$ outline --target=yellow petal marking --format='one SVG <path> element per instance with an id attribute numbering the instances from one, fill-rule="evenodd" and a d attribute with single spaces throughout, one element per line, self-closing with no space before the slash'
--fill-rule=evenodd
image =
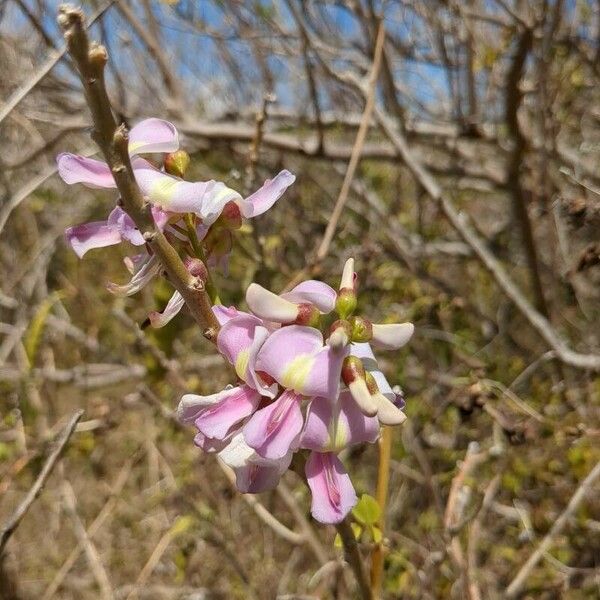
<path id="1" fill-rule="evenodd" d="M 292 389 L 300 393 L 304 392 L 304 387 L 307 381 L 314 363 L 315 362 L 315 358 L 308 354 L 304 354 L 297 357 L 286 367 L 281 378 L 281 383 L 284 387 Z"/>
<path id="2" fill-rule="evenodd" d="M 235 365 L 234 365 L 236 373 L 241 379 L 246 380 L 246 372 L 248 367 L 249 361 L 250 356 L 249 349 L 244 350 L 240 351 L 235 361 Z"/>
<path id="3" fill-rule="evenodd" d="M 149 196 L 153 203 L 158 204 L 164 208 L 167 208 L 173 197 L 176 187 L 180 182 L 169 177 L 165 176 L 158 179 L 152 184 Z"/>
<path id="4" fill-rule="evenodd" d="M 145 145 L 145 142 L 140 141 L 136 141 L 134 142 L 130 142 L 128 146 L 128 150 L 130 155 L 135 154 L 137 150 L 141 147 Z"/>

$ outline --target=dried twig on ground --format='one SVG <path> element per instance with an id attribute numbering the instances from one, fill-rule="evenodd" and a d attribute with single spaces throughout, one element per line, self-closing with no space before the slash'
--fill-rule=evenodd
<path id="1" fill-rule="evenodd" d="M 17 507 L 13 513 L 0 529 L 0 559 L 8 541 L 28 511 L 35 500 L 39 495 L 66 447 L 68 442 L 84 412 L 83 410 L 78 410 L 72 416 L 59 437 L 54 448 L 47 458 L 37 478 L 25 497 Z"/>

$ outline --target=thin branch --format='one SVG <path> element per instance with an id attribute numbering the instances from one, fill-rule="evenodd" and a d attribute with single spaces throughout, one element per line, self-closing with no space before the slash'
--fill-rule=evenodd
<path id="1" fill-rule="evenodd" d="M 505 597 L 510 599 L 518 596 L 531 572 L 549 549 L 555 539 L 560 533 L 567 523 L 597 479 L 600 478 L 600 462 L 598 462 L 579 486 L 575 493 L 571 498 L 566 508 L 556 520 L 548 533 L 511 582 L 506 591 Z"/>
<path id="2" fill-rule="evenodd" d="M 32 76 L 29 80 L 14 92 L 0 112 L 0 125 L 5 119 L 20 103 L 43 79 L 60 61 L 65 55 L 67 51 L 66 46 L 60 50 L 52 53 L 48 59 Z M 105 6 L 100 9 L 91 17 L 87 26 L 88 28 L 96 22 L 117 0 L 110 0 Z"/>
<path id="3" fill-rule="evenodd" d="M 54 448 L 46 460 L 36 480 L 24 498 L 13 513 L 0 529 L 0 558 L 8 541 L 40 493 L 66 447 L 69 440 L 74 431 L 77 424 L 84 412 L 83 410 L 78 410 L 72 416 L 59 437 Z"/>
<path id="4" fill-rule="evenodd" d="M 323 237 L 316 254 L 317 263 L 321 262 L 327 254 L 337 227 L 338 223 L 347 200 L 350 189 L 361 155 L 375 103 L 377 84 L 385 38 L 385 29 L 383 20 L 381 20 L 379 26 L 375 47 L 373 63 L 368 83 L 362 90 L 365 97 L 365 106 L 353 148 L 351 156 L 340 192 Z"/>
<path id="5" fill-rule="evenodd" d="M 363 563 L 355 536 L 348 519 L 347 518 L 335 526 L 340 536 L 344 549 L 345 558 L 355 575 L 359 588 L 361 596 L 363 600 L 373 600 L 371 589 Z"/>
<path id="6" fill-rule="evenodd" d="M 110 580 L 96 548 L 88 535 L 84 525 L 77 512 L 75 493 L 70 483 L 65 479 L 62 488 L 62 493 L 66 509 L 73 523 L 73 527 L 80 546 L 84 549 L 89 565 L 100 590 L 100 596 L 105 600 L 112 600 L 114 596 L 110 583 Z"/>

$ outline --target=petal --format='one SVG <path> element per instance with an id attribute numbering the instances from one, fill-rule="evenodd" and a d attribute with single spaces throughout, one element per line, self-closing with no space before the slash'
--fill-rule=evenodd
<path id="1" fill-rule="evenodd" d="M 219 452 L 225 448 L 229 442 L 221 440 L 217 440 L 210 438 L 208 438 L 201 433 L 197 433 L 194 438 L 194 444 L 205 452 L 210 453 L 214 453 Z"/>
<path id="2" fill-rule="evenodd" d="M 357 497 L 349 477 L 338 457 L 332 453 L 321 453 L 312 451 L 309 456 L 305 469 L 308 484 L 312 494 L 311 513 L 316 520 L 325 524 L 341 522 L 357 502 Z"/>
<path id="3" fill-rule="evenodd" d="M 238 202 L 242 215 L 246 218 L 252 218 L 262 214 L 272 207 L 275 203 L 283 194 L 289 186 L 293 184 L 296 178 L 293 174 L 286 170 L 282 170 L 274 179 L 265 181 L 261 188 L 245 199 Z"/>
<path id="4" fill-rule="evenodd" d="M 255 451 L 246 444 L 243 434 L 239 432 L 231 438 L 230 442 L 223 450 L 219 452 L 219 458 L 226 464 L 234 469 L 243 467 L 249 464 L 250 458 L 257 458 Z"/>
<path id="5" fill-rule="evenodd" d="M 294 445 L 302 431 L 303 419 L 300 405 L 302 397 L 288 389 L 276 400 L 264 408 L 257 411 L 246 424 L 243 429 L 243 434 L 248 445 L 256 450 L 261 457 L 269 459 L 282 459 Z"/>
<path id="6" fill-rule="evenodd" d="M 298 306 L 294 303 L 279 296 L 273 293 L 256 283 L 252 283 L 248 288 L 246 294 L 246 301 L 252 313 L 266 320 L 282 323 L 293 323 L 298 316 Z"/>
<path id="7" fill-rule="evenodd" d="M 129 155 L 133 155 L 145 153 L 167 153 L 176 151 L 179 147 L 178 133 L 174 125 L 167 121 L 155 118 L 148 118 L 135 125 L 129 132 Z"/>
<path id="8" fill-rule="evenodd" d="M 234 367 L 238 376 L 248 384 L 254 387 L 266 396 L 274 397 L 277 390 L 276 384 L 272 385 L 265 384 L 256 373 L 256 358 L 261 348 L 270 333 L 263 325 L 261 320 L 249 314 L 241 312 L 238 316 L 232 318 L 222 326 L 217 337 L 217 348 Z"/>
<path id="9" fill-rule="evenodd" d="M 348 392 L 342 392 L 336 402 L 323 398 L 316 398 L 311 401 L 306 418 L 306 424 L 300 442 L 300 447 L 323 452 L 328 451 L 337 452 L 353 444 L 366 443 L 373 443 L 379 438 L 379 423 L 376 417 L 366 417 L 356 404 Z"/>
<path id="10" fill-rule="evenodd" d="M 234 387 L 209 396 L 186 395 L 182 399 L 182 403 L 184 399 L 188 405 L 194 401 L 199 410 L 194 422 L 198 430 L 207 437 L 220 440 L 226 437 L 233 427 L 254 412 L 260 402 L 261 396 L 256 390 L 245 385 L 238 387 Z"/>
<path id="11" fill-rule="evenodd" d="M 147 197 L 151 203 L 168 212 L 181 213 L 191 212 L 199 216 L 203 221 L 205 225 L 211 225 L 218 218 L 227 202 L 238 199 L 239 194 L 222 183 L 211 180 L 207 182 L 188 182 L 160 171 L 143 159 L 137 157 L 132 163 L 137 182 L 143 195 Z"/>
<path id="12" fill-rule="evenodd" d="M 354 268 L 354 258 L 349 258 L 344 265 L 340 285 L 340 289 L 350 289 L 354 290 L 356 281 L 356 274 Z"/>
<path id="13" fill-rule="evenodd" d="M 372 329 L 373 333 L 372 344 L 385 349 L 397 349 L 406 344 L 412 336 L 414 331 L 414 325 L 411 323 L 404 323 L 400 324 L 373 324 Z"/>
<path id="14" fill-rule="evenodd" d="M 124 285 L 120 285 L 110 282 L 107 285 L 108 291 L 120 297 L 131 296 L 139 291 L 152 280 L 152 278 L 159 274 L 162 265 L 155 255 L 152 256 L 148 256 L 146 261 L 140 265 L 128 283 Z"/>
<path id="15" fill-rule="evenodd" d="M 121 208 L 117 205 L 110 214 L 107 221 L 111 225 L 116 226 L 122 239 L 128 241 L 132 244 L 137 246 L 145 244 L 142 234 L 136 226 L 132 218 Z"/>
<path id="16" fill-rule="evenodd" d="M 361 358 L 362 363 L 366 371 L 372 374 L 378 387 L 380 392 L 390 401 L 395 402 L 397 396 L 390 385 L 382 371 L 380 370 L 376 359 L 369 343 L 352 343 L 350 354 L 359 358 Z"/>
<path id="17" fill-rule="evenodd" d="M 73 227 L 67 228 L 65 232 L 66 241 L 81 259 L 89 250 L 114 245 L 121 242 L 121 236 L 116 226 L 110 225 L 105 221 L 101 222 L 93 222 L 81 224 Z"/>
<path id="18" fill-rule="evenodd" d="M 405 414 L 392 402 L 380 393 L 376 393 L 373 397 L 377 404 L 378 409 L 377 413 L 377 417 L 382 424 L 392 426 L 402 424 L 407 418 Z"/>
<path id="19" fill-rule="evenodd" d="M 292 458 L 292 453 L 290 453 L 278 461 L 260 462 L 250 461 L 246 466 L 235 469 L 236 475 L 236 486 L 240 492 L 254 494 L 274 489 L 278 484 L 281 477 L 288 468 Z"/>
<path id="20" fill-rule="evenodd" d="M 116 188 L 116 184 L 108 165 L 104 162 L 69 153 L 61 153 L 57 157 L 58 172 L 60 176 L 67 184 L 82 183 L 88 187 L 97 188 Z"/>
<path id="21" fill-rule="evenodd" d="M 220 305 L 214 305 L 212 309 L 215 316 L 220 325 L 222 326 L 230 320 L 235 317 L 242 313 L 234 307 L 227 307 Z"/>
<path id="22" fill-rule="evenodd" d="M 171 321 L 182 309 L 185 303 L 184 299 L 178 291 L 175 291 L 166 306 L 162 312 L 154 311 L 150 312 L 148 316 L 152 327 L 155 328 L 159 328 L 163 327 Z"/>
<path id="23" fill-rule="evenodd" d="M 321 332 L 311 327 L 292 325 L 274 331 L 267 339 L 260 350 L 256 362 L 256 370 L 265 372 L 285 387 L 307 396 L 337 397 L 342 362 L 349 349 L 338 350 L 324 345 Z"/>
<path id="24" fill-rule="evenodd" d="M 337 296 L 335 290 L 325 283 L 315 280 L 309 280 L 301 283 L 288 292 L 281 294 L 281 298 L 288 300 L 295 303 L 309 303 L 315 305 L 321 312 L 326 314 L 330 312 L 334 309 Z"/>

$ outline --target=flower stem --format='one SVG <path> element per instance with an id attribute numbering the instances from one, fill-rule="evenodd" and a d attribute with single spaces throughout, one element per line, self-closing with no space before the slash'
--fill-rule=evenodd
<path id="1" fill-rule="evenodd" d="M 392 427 L 384 426 L 382 429 L 382 433 L 379 443 L 379 456 L 378 475 L 376 493 L 376 499 L 380 508 L 380 514 L 378 526 L 381 532 L 382 541 L 376 544 L 372 553 L 371 568 L 371 587 L 374 600 L 378 600 L 380 598 L 383 579 L 384 555 L 383 537 L 384 533 L 389 481 L 389 472 L 393 432 Z"/>
<path id="2" fill-rule="evenodd" d="M 358 584 L 362 600 L 373 600 L 373 597 L 356 539 L 348 518 L 347 518 L 335 526 L 339 534 L 344 548 L 345 558 L 353 571 Z"/>
<path id="3" fill-rule="evenodd" d="M 194 222 L 194 218 L 191 213 L 187 213 L 184 218 L 186 226 L 187 234 L 189 240 L 191 244 L 196 257 L 203 262 L 207 270 L 206 290 L 210 297 L 213 304 L 221 304 L 221 301 L 218 292 L 211 275 L 203 248 L 198 237 Z"/>

